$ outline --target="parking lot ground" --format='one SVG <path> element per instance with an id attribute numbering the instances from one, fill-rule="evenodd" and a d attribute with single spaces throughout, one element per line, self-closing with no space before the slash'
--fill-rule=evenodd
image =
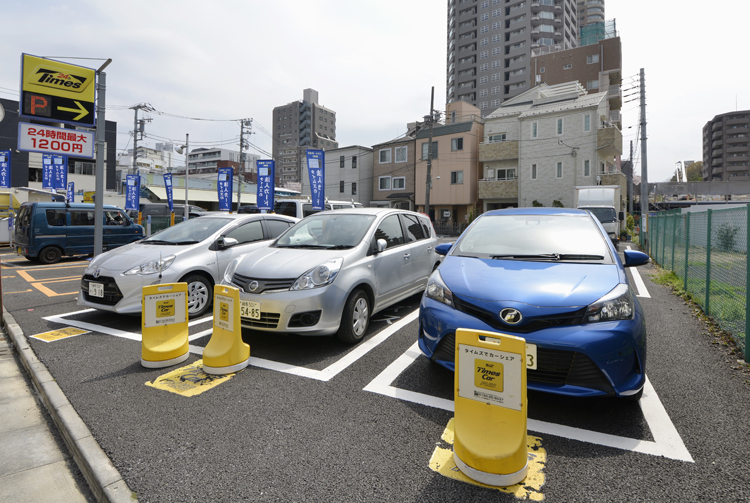
<path id="1" fill-rule="evenodd" d="M 243 331 L 243 338 L 251 347 L 251 366 L 198 396 L 187 397 L 148 386 L 172 369 L 145 369 L 140 364 L 140 318 L 79 309 L 73 297 L 48 297 L 39 291 L 9 295 L 6 301 L 27 337 L 70 326 L 87 332 L 51 342 L 29 338 L 30 344 L 140 501 L 441 501 L 514 501 L 517 497 L 550 501 L 748 501 L 750 497 L 746 478 L 750 465 L 744 452 L 750 438 L 750 392 L 742 377 L 728 365 L 728 355 L 716 348 L 684 302 L 650 280 L 651 266 L 638 268 L 648 296 L 638 294 L 647 316 L 649 336 L 648 386 L 639 405 L 611 398 L 573 399 L 529 392 L 529 433 L 546 453 L 543 485 L 524 496 L 504 493 L 447 478 L 429 467 L 437 446 L 448 448 L 442 437 L 452 416 L 453 374 L 422 357 L 416 348 L 418 295 L 375 316 L 363 344 L 348 347 L 328 337 L 306 337 Z M 211 319 L 191 321 L 191 356 L 178 368 L 197 362 L 210 337 Z M 21 291 L 28 281 L 19 276 L 3 281 L 3 288 Z"/>

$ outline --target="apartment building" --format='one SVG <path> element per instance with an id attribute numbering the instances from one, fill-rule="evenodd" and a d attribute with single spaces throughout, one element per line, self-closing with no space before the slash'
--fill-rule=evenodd
<path id="1" fill-rule="evenodd" d="M 750 110 L 730 112 L 716 116 L 703 127 L 703 181 L 750 181 Z"/>
<path id="2" fill-rule="evenodd" d="M 624 203 L 627 187 L 626 177 L 618 168 L 622 147 L 622 135 L 618 127 L 608 122 L 609 104 L 606 92 L 588 93 L 577 81 L 553 86 L 542 84 L 506 102 L 485 119 L 484 136 L 479 148 L 482 175 L 477 188 L 482 211 L 510 207 L 527 207 L 535 205 L 573 207 L 575 187 L 583 185 L 620 185 Z"/>
<path id="3" fill-rule="evenodd" d="M 407 123 L 407 132 L 399 138 L 373 146 L 373 178 L 371 206 L 396 208 L 414 210 L 416 155 L 416 135 L 424 125 L 419 122 Z"/>
<path id="4" fill-rule="evenodd" d="M 588 40 L 588 37 L 591 36 L 591 25 L 596 25 L 605 21 L 605 0 L 577 0 L 577 7 L 578 21 L 580 45 L 586 45 L 597 42 L 594 40 Z"/>
<path id="5" fill-rule="evenodd" d="M 344 200 L 362 203 L 366 207 L 370 206 L 373 182 L 373 149 L 368 147 L 354 145 L 325 151 L 325 197 L 334 200 Z M 303 184 L 302 195 L 311 195 L 309 184 L 306 178 Z M 305 166 L 304 176 L 310 177 Z"/>
<path id="6" fill-rule="evenodd" d="M 295 186 L 304 186 L 303 172 L 306 165 L 306 149 L 319 149 L 326 150 L 339 148 L 336 139 L 336 112 L 319 104 L 318 92 L 313 89 L 304 89 L 303 94 L 303 99 L 273 108 L 272 129 L 273 145 L 272 150 L 273 158 L 276 162 L 276 174 L 277 184 L 284 186 L 291 184 Z"/>
<path id="7" fill-rule="evenodd" d="M 533 77 L 530 73 L 531 53 L 533 49 L 545 46 L 559 46 L 562 50 L 575 47 L 578 34 L 577 0 L 448 0 L 446 83 L 446 103 L 465 101 L 479 108 L 485 117 L 504 101 L 534 86 Z"/>

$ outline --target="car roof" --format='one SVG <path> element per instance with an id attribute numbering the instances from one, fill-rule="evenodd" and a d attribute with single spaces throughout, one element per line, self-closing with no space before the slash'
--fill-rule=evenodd
<path id="1" fill-rule="evenodd" d="M 587 214 L 587 211 L 573 208 L 539 207 L 523 207 L 521 208 L 509 208 L 497 210 L 492 210 L 484 213 L 483 215 L 489 216 L 498 215 L 583 215 Z"/>
<path id="2" fill-rule="evenodd" d="M 230 213 L 222 211 L 209 211 L 201 213 L 200 219 L 211 218 L 225 218 L 236 219 L 243 218 L 274 217 L 278 217 L 292 221 L 297 221 L 298 219 L 281 214 L 269 213 L 264 214 L 262 213 Z"/>
<path id="3" fill-rule="evenodd" d="M 357 207 L 353 208 L 346 208 L 322 211 L 312 215 L 331 214 L 339 214 L 346 213 L 351 214 L 380 215 L 390 213 L 405 213 L 419 215 L 418 213 L 412 211 L 395 208 L 371 207 Z"/>
<path id="4" fill-rule="evenodd" d="M 76 203 L 54 202 L 33 202 L 29 201 L 21 204 L 26 205 L 30 205 L 35 204 L 40 207 L 48 207 L 53 208 L 68 207 L 71 209 L 95 209 L 95 203 Z M 119 207 L 114 205 L 107 204 L 103 204 L 103 209 L 114 209 L 123 210 Z"/>

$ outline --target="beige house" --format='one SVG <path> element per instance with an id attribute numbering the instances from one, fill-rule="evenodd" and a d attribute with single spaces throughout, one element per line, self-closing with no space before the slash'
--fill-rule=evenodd
<path id="1" fill-rule="evenodd" d="M 422 124 L 417 122 L 407 124 L 407 132 L 404 136 L 392 141 L 377 144 L 372 147 L 373 157 L 373 168 L 371 200 L 369 205 L 373 207 L 387 207 L 414 210 L 415 174 L 415 160 L 416 156 L 415 137 Z"/>
<path id="2" fill-rule="evenodd" d="M 432 146 L 430 208 L 430 218 L 435 222 L 455 225 L 468 223 L 472 217 L 481 213 L 481 206 L 477 212 L 478 182 L 480 177 L 479 144 L 484 135 L 484 122 L 478 108 L 464 101 L 458 101 L 447 105 L 446 110 L 445 124 L 435 125 L 432 130 Z M 430 129 L 426 126 L 416 134 L 417 156 L 415 178 L 415 201 L 419 211 L 424 212 L 427 186 L 427 169 Z"/>

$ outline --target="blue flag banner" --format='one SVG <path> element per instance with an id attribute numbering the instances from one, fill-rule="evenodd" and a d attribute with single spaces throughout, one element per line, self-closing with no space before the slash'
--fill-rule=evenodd
<path id="1" fill-rule="evenodd" d="M 163 175 L 170 212 L 174 211 L 173 193 L 172 178 L 172 173 Z"/>
<path id="2" fill-rule="evenodd" d="M 217 186 L 219 203 L 219 211 L 232 211 L 233 173 L 233 167 L 227 167 L 225 168 L 218 168 L 218 182 Z"/>
<path id="3" fill-rule="evenodd" d="M 307 159 L 309 180 L 311 191 L 312 210 L 324 210 L 325 188 L 325 176 L 324 172 L 325 162 L 325 155 L 323 150 L 307 149 Z"/>
<path id="4" fill-rule="evenodd" d="M 74 186 L 74 182 L 70 181 L 72 182 L 68 182 L 67 187 L 67 198 L 66 196 L 67 201 L 72 203 L 76 201 L 74 201 L 75 190 Z"/>
<path id="5" fill-rule="evenodd" d="M 59 190 L 66 190 L 67 186 L 68 162 L 67 156 L 53 156 L 53 162 L 54 170 L 53 168 L 54 178 L 54 189 Z"/>
<path id="6" fill-rule="evenodd" d="M 54 169 L 52 155 L 50 154 L 43 154 L 43 189 L 54 189 L 54 183 L 53 179 L 54 175 Z"/>
<path id="7" fill-rule="evenodd" d="M 275 161 L 271 160 L 256 161 L 258 175 L 257 182 L 257 192 L 256 203 L 259 210 L 263 210 L 274 211 L 275 185 Z"/>
<path id="8" fill-rule="evenodd" d="M 132 210 L 139 211 L 139 205 L 140 179 L 139 175 L 133 174 L 126 175 L 126 197 L 125 210 L 129 211 Z"/>
<path id="9" fill-rule="evenodd" d="M 11 166 L 11 150 L 0 150 L 0 188 L 11 188 L 11 178 L 10 174 Z"/>

